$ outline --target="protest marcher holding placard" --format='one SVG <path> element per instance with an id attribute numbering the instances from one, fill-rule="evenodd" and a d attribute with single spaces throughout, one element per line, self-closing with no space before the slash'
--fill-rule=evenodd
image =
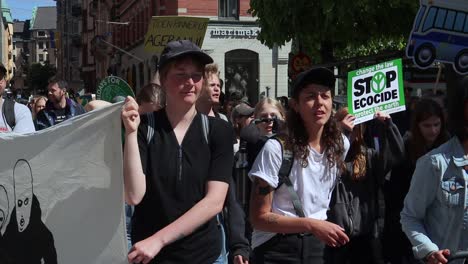
<path id="1" fill-rule="evenodd" d="M 137 103 L 131 98 L 127 99 L 122 112 L 122 117 L 126 130 L 124 154 L 124 172 L 125 194 L 127 202 L 136 206 L 132 222 L 132 240 L 134 244 L 128 256 L 130 263 L 212 263 L 219 257 L 221 250 L 221 239 L 215 216 L 222 210 L 228 187 L 228 182 L 232 172 L 233 153 L 231 141 L 224 139 L 232 134 L 232 130 L 225 121 L 204 116 L 196 111 L 195 104 L 202 87 L 204 66 L 214 61 L 190 41 L 182 40 L 168 43 L 161 55 L 159 65 L 161 85 L 166 95 L 166 107 L 158 111 L 142 117 L 141 126 Z"/>
<path id="2" fill-rule="evenodd" d="M 252 239 L 255 263 L 323 263 L 323 253 L 325 244 L 335 247 L 345 245 L 349 240 L 343 229 L 338 225 L 325 221 L 331 194 L 338 174 L 350 143 L 341 133 L 335 121 L 332 117 L 332 89 L 335 84 L 335 78 L 333 72 L 324 68 L 314 68 L 298 75 L 293 88 L 291 109 L 288 113 L 287 119 L 289 136 L 279 140 L 268 140 L 255 161 L 249 175 L 254 182 L 252 190 L 250 208 L 250 218 L 254 228 Z M 278 175 L 283 162 L 286 157 L 281 153 L 289 149 L 293 152 L 291 170 L 280 184 Z"/>
<path id="3" fill-rule="evenodd" d="M 465 94 L 458 97 L 459 102 L 450 102 L 455 104 L 452 118 L 457 121 L 453 125 L 455 135 L 447 142 L 420 158 L 417 162 L 408 193 L 404 201 L 404 207 L 401 213 L 401 222 L 403 230 L 411 242 L 414 255 L 419 259 L 424 259 L 425 263 L 436 264 L 444 264 L 448 262 L 447 257 L 459 250 L 468 250 L 467 219 L 468 214 L 467 209 L 468 202 L 467 197 L 468 157 L 468 79 L 465 77 L 464 85 L 457 89 Z M 464 263 L 463 259 L 449 263 Z"/>
<path id="4" fill-rule="evenodd" d="M 397 161 L 392 170 L 390 179 L 386 181 L 384 186 L 385 204 L 385 220 L 383 234 L 383 245 L 384 257 L 388 262 L 395 263 L 402 263 L 405 261 L 411 263 L 415 262 L 411 249 L 411 244 L 401 229 L 400 218 L 400 213 L 403 208 L 403 201 L 409 189 L 412 176 L 415 169 L 417 160 L 431 150 L 438 147 L 449 139 L 448 133 L 446 129 L 445 116 L 442 109 L 438 103 L 430 99 L 423 99 L 417 103 L 413 112 L 410 132 L 405 139 L 404 143 L 405 147 L 405 154 L 401 160 Z"/>
<path id="5" fill-rule="evenodd" d="M 351 146 L 346 157 L 345 170 L 341 175 L 332 195 L 328 220 L 342 225 L 350 239 L 349 243 L 339 248 L 327 247 L 326 254 L 327 263 L 332 264 L 375 264 L 382 260 L 377 225 L 379 205 L 378 193 L 384 177 L 390 170 L 394 161 L 400 160 L 404 152 L 403 140 L 398 129 L 388 114 L 377 112 L 375 118 L 379 127 L 381 144 L 379 150 L 365 146 L 365 124 L 352 125 L 354 117 L 348 113 L 347 108 L 342 108 L 335 114 L 336 120 L 342 123 L 342 127 L 350 133 Z M 348 202 L 347 206 L 343 209 L 343 202 Z"/>

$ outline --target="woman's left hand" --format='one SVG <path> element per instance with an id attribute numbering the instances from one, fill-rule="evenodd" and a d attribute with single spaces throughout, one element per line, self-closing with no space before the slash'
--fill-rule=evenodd
<path id="1" fill-rule="evenodd" d="M 243 256 L 239 255 L 236 255 L 234 258 L 234 264 L 249 264 L 249 261 L 248 260 L 244 260 Z"/>
<path id="2" fill-rule="evenodd" d="M 152 236 L 135 244 L 131 249 L 128 255 L 128 259 L 129 263 L 141 263 L 146 264 L 150 262 L 160 251 L 163 247 L 163 243 L 156 237 Z"/>
<path id="3" fill-rule="evenodd" d="M 354 127 L 355 116 L 351 115 L 352 114 L 347 114 L 343 119 L 341 122 L 341 127 L 345 130 L 352 132 L 352 131 Z"/>
<path id="4" fill-rule="evenodd" d="M 375 113 L 374 118 L 382 122 L 384 122 L 389 119 L 391 119 L 390 115 L 386 113 L 382 112 L 378 111 L 380 112 L 376 112 L 376 115 Z"/>

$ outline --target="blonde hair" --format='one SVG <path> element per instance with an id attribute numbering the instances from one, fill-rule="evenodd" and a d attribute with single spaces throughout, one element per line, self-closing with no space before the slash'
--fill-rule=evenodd
<path id="1" fill-rule="evenodd" d="M 280 114 L 282 119 L 286 119 L 286 114 L 285 110 L 283 106 L 279 101 L 272 98 L 267 97 L 265 98 L 264 98 L 257 103 L 254 110 L 254 117 L 257 118 L 258 118 L 259 113 L 260 113 L 265 105 L 271 105 L 276 108 L 277 108 Z"/>

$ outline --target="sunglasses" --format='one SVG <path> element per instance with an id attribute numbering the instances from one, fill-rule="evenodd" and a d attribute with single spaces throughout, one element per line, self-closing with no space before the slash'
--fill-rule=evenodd
<path id="1" fill-rule="evenodd" d="M 190 73 L 184 73 L 180 72 L 175 74 L 175 78 L 179 81 L 187 81 L 188 79 L 192 79 L 195 83 L 199 82 L 203 77 L 203 75 L 201 72 L 197 72 L 189 74 Z"/>

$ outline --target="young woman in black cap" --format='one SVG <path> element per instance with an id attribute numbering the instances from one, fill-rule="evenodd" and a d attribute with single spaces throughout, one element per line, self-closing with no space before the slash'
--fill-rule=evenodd
<path id="1" fill-rule="evenodd" d="M 277 140 L 268 140 L 256 159 L 249 174 L 254 182 L 252 191 L 250 207 L 250 216 L 254 229 L 252 240 L 255 263 L 323 263 L 323 252 L 325 244 L 335 247 L 346 244 L 349 240 L 343 229 L 339 226 L 326 221 L 326 215 L 335 181 L 347 150 L 349 143 L 339 130 L 332 116 L 332 92 L 335 82 L 334 73 L 324 68 L 315 68 L 301 74 L 297 77 L 292 95 L 292 104 L 287 116 L 288 130 L 289 135 L 284 140 L 285 147 L 293 152 L 294 161 L 289 176 L 293 191 L 284 183 L 280 185 L 278 175 L 282 160 L 282 146 Z M 301 204 L 299 209 L 297 205 L 293 205 L 291 191 L 296 193 Z"/>
<path id="2" fill-rule="evenodd" d="M 221 211 L 225 199 L 233 160 L 232 142 L 224 138 L 232 138 L 232 130 L 225 121 L 203 116 L 195 110 L 195 104 L 202 87 L 204 66 L 214 60 L 189 41 L 183 40 L 168 43 L 161 56 L 159 66 L 161 85 L 166 95 L 166 106 L 158 111 L 142 117 L 141 124 L 136 102 L 131 98 L 127 98 L 122 113 L 122 117 L 126 130 L 124 156 L 124 178 L 125 196 L 128 203 L 136 206 L 132 222 L 132 238 L 133 246 L 128 256 L 129 263 L 212 263 L 220 256 L 221 246 L 221 237 L 215 217 Z"/>

